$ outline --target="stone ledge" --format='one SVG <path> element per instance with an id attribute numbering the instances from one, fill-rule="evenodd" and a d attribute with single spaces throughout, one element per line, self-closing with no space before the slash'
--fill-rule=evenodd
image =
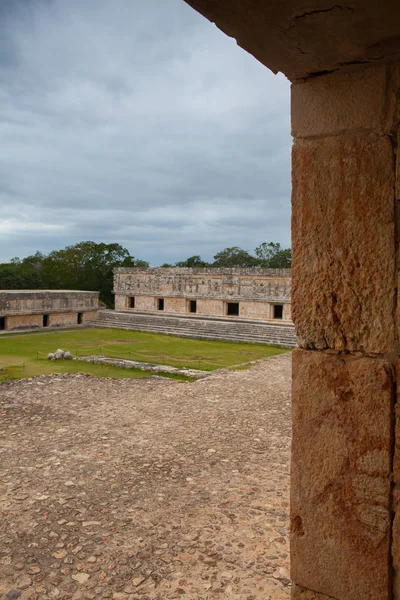
<path id="1" fill-rule="evenodd" d="M 91 313 L 96 312 L 101 309 L 97 307 L 82 307 L 79 306 L 71 308 L 62 308 L 58 309 L 50 308 L 45 308 L 28 310 L 24 311 L 10 310 L 0 308 L 0 316 L 4 317 L 13 316 L 19 316 L 40 315 L 47 314 L 45 315 L 58 314 L 68 314 L 87 313 Z"/>
<path id="2" fill-rule="evenodd" d="M 266 269 L 254 267 L 252 268 L 221 268 L 215 267 L 201 268 L 179 267 L 164 268 L 160 267 L 149 268 L 129 267 L 117 267 L 112 271 L 116 274 L 136 274 L 140 273 L 144 274 L 161 275 L 173 275 L 208 274 L 220 275 L 218 274 L 229 275 L 253 275 L 257 276 L 262 275 L 290 277 L 291 273 L 291 269 Z"/>
<path id="3" fill-rule="evenodd" d="M 137 369 L 157 374 L 158 373 L 165 373 L 179 375 L 183 375 L 195 379 L 201 379 L 209 376 L 213 373 L 211 372 L 194 369 L 174 367 L 167 365 L 157 364 L 118 358 L 108 357 L 105 355 L 94 355 L 90 356 L 81 356 L 73 358 L 73 360 L 116 367 L 127 369 Z"/>

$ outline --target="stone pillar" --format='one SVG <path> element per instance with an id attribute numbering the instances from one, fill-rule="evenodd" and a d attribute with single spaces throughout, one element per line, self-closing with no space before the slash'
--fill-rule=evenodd
<path id="1" fill-rule="evenodd" d="M 389 600 L 392 596 L 391 523 L 398 499 L 396 489 L 392 489 L 396 379 L 395 369 L 399 348 L 396 324 L 398 307 L 397 286 L 396 166 L 398 69 L 394 66 L 376 66 L 332 73 L 292 84 L 293 177 L 293 319 L 297 328 L 299 348 L 293 355 L 293 421 L 291 539 L 293 598 L 297 600 Z M 400 566 L 400 524 L 394 520 L 393 560 L 395 569 Z"/>

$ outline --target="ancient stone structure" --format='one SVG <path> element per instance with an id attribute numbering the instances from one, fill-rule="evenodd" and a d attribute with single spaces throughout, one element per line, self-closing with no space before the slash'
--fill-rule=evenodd
<path id="1" fill-rule="evenodd" d="M 91 291 L 47 290 L 0 290 L 0 330 L 9 330 L 78 325 L 95 318 L 99 307 L 98 302 L 99 293 Z"/>
<path id="2" fill-rule="evenodd" d="M 300 348 L 293 352 L 293 418 L 291 571 L 294 600 L 400 600 L 400 425 L 396 416 L 397 386 L 400 358 L 399 342 L 400 304 L 398 295 L 400 210 L 399 108 L 400 88 L 400 7 L 397 0 L 353 0 L 341 5 L 323 0 L 298 1 L 258 0 L 185 0 L 275 72 L 282 71 L 292 81 L 293 183 L 293 312 Z"/>
<path id="3" fill-rule="evenodd" d="M 291 323 L 290 289 L 291 285 L 290 269 L 218 268 L 115 268 L 114 276 L 115 309 L 135 312 L 150 312 L 166 314 L 211 317 L 221 317 L 229 319 L 246 319 L 276 322 L 282 321 Z"/>
<path id="4" fill-rule="evenodd" d="M 180 316 L 150 313 L 142 313 L 129 311 L 99 310 L 95 319 L 91 322 L 91 326 L 153 332 L 184 337 L 211 340 L 267 344 L 290 348 L 294 348 L 296 344 L 295 328 L 292 323 L 237 320 L 233 320 L 208 317 L 198 317 L 194 318 L 184 315 Z"/>

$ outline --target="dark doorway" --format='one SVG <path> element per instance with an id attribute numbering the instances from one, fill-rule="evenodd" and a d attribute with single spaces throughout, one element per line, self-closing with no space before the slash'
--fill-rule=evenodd
<path id="1" fill-rule="evenodd" d="M 49 325 L 49 315 L 43 315 L 43 321 L 42 323 L 43 327 L 48 327 Z"/>
<path id="2" fill-rule="evenodd" d="M 129 300 L 129 308 L 135 308 L 135 297 L 130 297 Z"/>
<path id="3" fill-rule="evenodd" d="M 163 311 L 164 309 L 164 300 L 163 298 L 159 298 L 158 301 L 158 310 Z"/>
<path id="4" fill-rule="evenodd" d="M 5 330 L 6 328 L 6 321 L 5 317 L 0 317 L 0 330 Z"/>
<path id="5" fill-rule="evenodd" d="M 82 324 L 83 314 L 84 313 L 78 313 L 77 316 L 77 323 L 78 325 Z"/>
<path id="6" fill-rule="evenodd" d="M 274 305 L 273 308 L 273 318 L 276 319 L 282 319 L 283 317 L 283 305 Z"/>
<path id="7" fill-rule="evenodd" d="M 189 303 L 189 309 L 190 313 L 196 313 L 197 311 L 197 301 L 195 300 L 191 300 Z"/>
<path id="8" fill-rule="evenodd" d="M 230 316 L 238 316 L 239 314 L 239 303 L 233 302 L 228 302 L 227 305 L 227 315 Z"/>

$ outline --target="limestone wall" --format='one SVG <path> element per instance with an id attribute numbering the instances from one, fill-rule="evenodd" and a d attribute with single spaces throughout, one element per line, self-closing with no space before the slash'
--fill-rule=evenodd
<path id="1" fill-rule="evenodd" d="M 208 298 L 202 298 L 197 301 L 197 311 L 199 314 L 203 314 L 207 316 L 224 316 L 224 304 L 223 300 L 212 299 Z"/>
<path id="2" fill-rule="evenodd" d="M 79 324 L 94 318 L 99 307 L 98 302 L 99 293 L 91 291 L 45 290 L 0 290 L 0 320 L 1 329 L 6 330 L 40 327 L 48 327 Z"/>
<path id="3" fill-rule="evenodd" d="M 158 296 L 171 296 L 201 298 L 214 298 L 238 300 L 257 300 L 281 302 L 289 302 L 291 290 L 291 269 L 219 269 L 211 268 L 203 269 L 181 268 L 157 268 L 151 269 L 129 268 L 115 268 L 114 273 L 114 293 L 119 294 Z"/>
<path id="4" fill-rule="evenodd" d="M 158 311 L 158 298 L 164 298 L 164 313 L 194 315 L 190 311 L 190 300 L 197 300 L 196 315 L 228 317 L 227 302 L 239 302 L 239 318 L 266 320 L 274 320 L 274 304 L 283 305 L 283 314 L 279 320 L 291 321 L 291 282 L 290 269 L 227 269 L 205 268 L 201 269 L 183 268 L 157 268 L 153 269 L 117 268 L 114 272 L 115 309 L 150 312 Z M 131 298 L 134 298 L 134 306 L 131 305 Z"/>
<path id="5" fill-rule="evenodd" d="M 293 151 L 293 210 L 292 214 L 294 319 L 300 348 L 293 353 L 293 420 L 291 520 L 291 575 L 296 584 L 293 598 L 304 598 L 302 588 L 320 592 L 315 598 L 335 598 L 339 600 L 391 600 L 391 573 L 400 573 L 397 452 L 400 446 L 395 437 L 396 368 L 398 364 L 398 262 L 397 253 L 399 225 L 396 192 L 397 107 L 400 85 L 399 70 L 380 66 L 327 74 L 292 86 L 292 122 L 295 139 Z"/>
<path id="6" fill-rule="evenodd" d="M 42 315 L 38 314 L 32 314 L 28 315 L 19 315 L 9 316 L 5 318 L 5 329 L 20 329 L 42 327 L 43 321 Z"/>
<path id="7" fill-rule="evenodd" d="M 70 312 L 68 313 L 53 313 L 49 315 L 48 326 L 67 325 L 74 325 L 78 324 L 78 313 L 74 312 Z"/>
<path id="8" fill-rule="evenodd" d="M 15 314 L 40 313 L 77 311 L 81 312 L 89 310 L 93 311 L 98 309 L 98 299 L 99 293 L 90 291 L 48 290 L 0 290 L 0 316 L 5 316 Z"/>
<path id="9" fill-rule="evenodd" d="M 97 312 L 99 311 L 88 311 L 82 313 L 82 323 L 90 321 L 96 318 L 97 316 Z"/>

